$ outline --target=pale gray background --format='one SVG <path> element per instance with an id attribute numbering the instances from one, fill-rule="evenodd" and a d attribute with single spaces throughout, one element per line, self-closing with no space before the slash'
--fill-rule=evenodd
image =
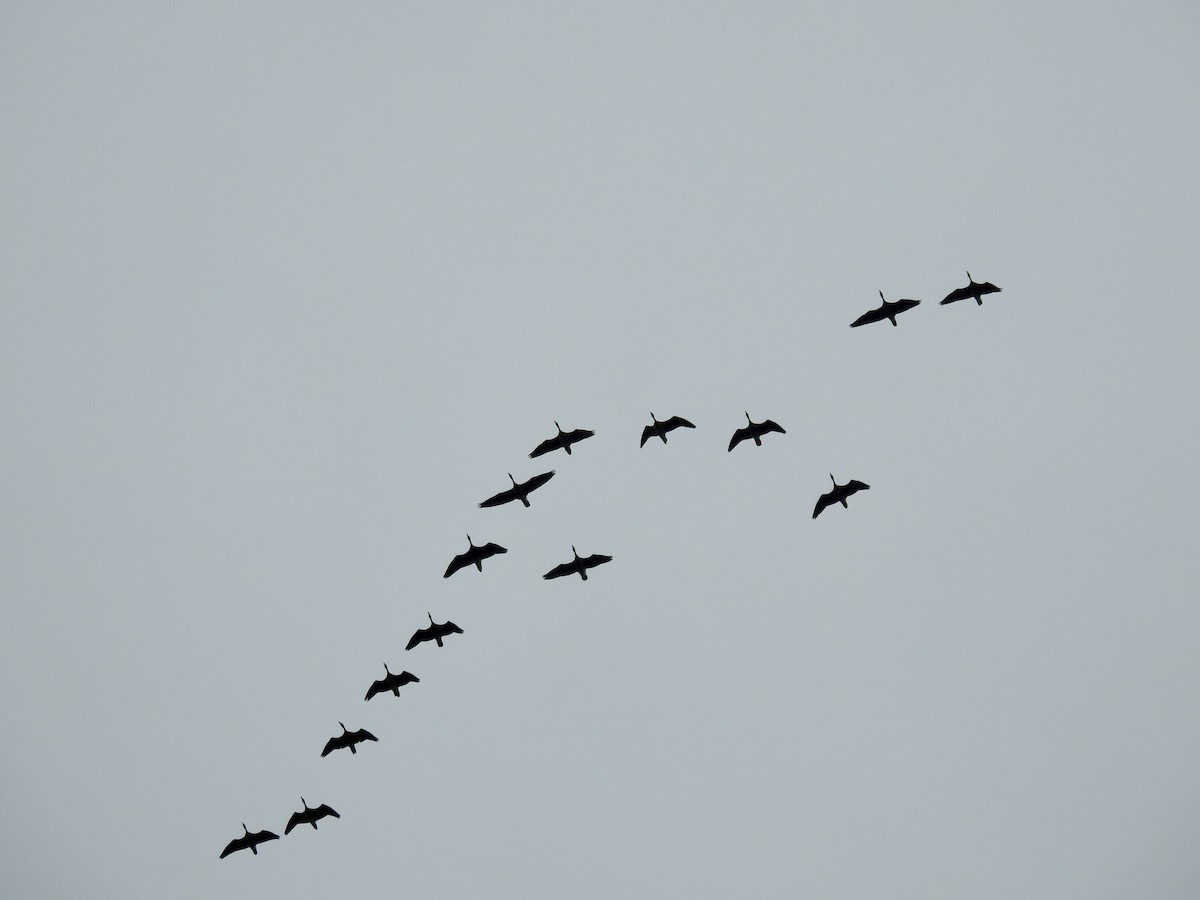
<path id="1" fill-rule="evenodd" d="M 328 4 L 6 3 L 0 40 L 3 445 L 0 892 L 6 897 L 479 897 L 1194 898 L 1200 890 L 1200 608 L 1196 594 L 1197 185 L 1200 11 L 1193 2 L 834 4 Z M 301 797 L 337 807 L 343 818 L 222 861 L 217 853 L 247 825 L 280 831 Z M 506 481 L 557 468 L 531 508 L 476 509 Z M 541 580 L 572 545 L 616 557 L 589 582 Z M 525 458 L 556 420 L 598 431 L 573 457 Z M 899 322 L 849 330 L 879 291 L 925 301 Z M 873 487 L 813 523 L 810 510 L 832 472 Z M 443 648 L 402 649 L 428 610 L 466 629 Z M 725 453 L 744 411 L 778 420 L 789 434 Z M 467 532 L 511 553 L 442 581 Z M 380 736 L 357 755 L 317 756 L 340 719 Z M 968 270 L 1004 287 L 984 304 L 936 305 Z M 422 678 L 396 698 L 361 699 L 385 660 Z M 699 427 L 638 450 L 649 412 L 691 417 Z"/>

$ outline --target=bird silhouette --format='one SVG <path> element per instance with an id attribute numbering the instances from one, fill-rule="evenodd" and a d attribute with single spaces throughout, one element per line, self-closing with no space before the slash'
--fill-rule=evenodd
<path id="1" fill-rule="evenodd" d="M 557 449 L 563 449 L 570 456 L 572 445 L 587 438 L 594 436 L 595 432 L 591 430 L 579 429 L 568 432 L 564 432 L 556 420 L 555 424 L 558 431 L 557 435 L 540 443 L 529 455 L 532 459 Z"/>
<path id="2" fill-rule="evenodd" d="M 882 305 L 878 308 L 870 310 L 859 317 L 849 327 L 857 327 L 887 319 L 896 327 L 896 316 L 901 313 L 918 305 L 921 301 L 912 299 L 901 299 L 894 301 L 887 301 L 880 290 Z"/>
<path id="3" fill-rule="evenodd" d="M 660 422 L 651 411 L 652 424 L 644 427 L 639 447 L 644 447 L 645 443 L 653 436 L 659 437 L 663 443 L 667 443 L 667 434 L 680 427 L 695 428 L 694 424 L 678 415 Z"/>
<path id="4" fill-rule="evenodd" d="M 534 476 L 522 483 L 517 483 L 510 472 L 509 476 L 513 486 L 498 493 L 479 504 L 480 507 L 496 507 L 519 499 L 527 509 L 531 505 L 528 499 L 530 493 L 548 482 L 554 476 L 555 470 Z"/>
<path id="5" fill-rule="evenodd" d="M 397 697 L 399 696 L 399 687 L 412 683 L 419 683 L 420 679 L 411 673 L 404 671 L 398 674 L 390 672 L 385 662 L 386 676 L 373 682 L 369 688 L 364 699 L 368 701 L 377 694 L 390 691 Z"/>
<path id="6" fill-rule="evenodd" d="M 449 620 L 440 624 L 434 622 L 431 613 L 427 613 L 430 620 L 430 627 L 416 630 L 406 646 L 405 650 L 411 650 L 420 643 L 432 640 L 436 642 L 439 647 L 444 647 L 443 639 L 451 634 L 463 634 L 462 629 Z"/>
<path id="7" fill-rule="evenodd" d="M 475 545 L 468 534 L 469 550 L 454 557 L 447 568 L 443 577 L 448 578 L 459 570 L 472 564 L 482 573 L 482 561 L 495 555 L 507 553 L 507 549 L 495 543 L 489 543 L 482 545 Z"/>
<path id="8" fill-rule="evenodd" d="M 1000 288 L 989 282 L 975 282 L 967 271 L 969 283 L 967 286 L 953 290 L 938 305 L 945 305 L 969 298 L 974 298 L 978 305 L 982 306 L 982 296 L 990 293 L 1001 292 Z"/>
<path id="9" fill-rule="evenodd" d="M 748 438 L 752 438 L 756 445 L 761 446 L 761 436 L 767 433 L 774 432 L 785 434 L 785 430 L 775 422 L 769 419 L 759 423 L 752 422 L 747 411 L 746 414 L 748 425 L 735 430 L 728 447 L 728 451 L 732 451 L 739 443 Z"/>
<path id="10" fill-rule="evenodd" d="M 556 566 L 544 575 L 543 579 L 548 580 L 572 574 L 578 574 L 582 580 L 587 581 L 587 570 L 611 561 L 611 556 L 596 554 L 586 557 L 580 557 L 572 545 L 574 557 L 572 561 Z"/>
<path id="11" fill-rule="evenodd" d="M 321 754 L 323 758 L 336 749 L 349 748 L 352 754 L 356 754 L 356 745 L 366 741 L 378 741 L 377 737 L 364 729 L 359 729 L 353 732 L 348 731 L 342 722 L 338 722 L 344 732 L 328 740 Z"/>
<path id="12" fill-rule="evenodd" d="M 232 853 L 249 848 L 257 856 L 257 846 L 262 843 L 280 838 L 277 834 L 266 830 L 250 833 L 243 822 L 244 835 L 229 842 L 221 853 L 219 858 L 224 858 Z"/>
<path id="13" fill-rule="evenodd" d="M 843 485 L 838 485 L 830 472 L 830 476 L 833 483 L 833 490 L 820 496 L 814 509 L 813 520 L 828 506 L 840 502 L 843 507 L 848 508 L 847 498 L 861 490 L 869 490 L 869 485 L 857 480 L 851 480 Z"/>
<path id="14" fill-rule="evenodd" d="M 285 836 L 298 825 L 305 824 L 310 824 L 314 830 L 318 830 L 317 821 L 328 816 L 340 818 L 340 814 L 324 803 L 317 807 L 310 808 L 302 796 L 303 810 L 293 813 L 290 817 L 284 832 Z"/>

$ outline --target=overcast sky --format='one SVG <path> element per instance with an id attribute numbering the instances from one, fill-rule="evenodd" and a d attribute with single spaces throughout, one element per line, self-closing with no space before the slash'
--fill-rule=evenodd
<path id="1" fill-rule="evenodd" d="M 7 3 L 0 15 L 0 419 L 3 423 L 0 664 L 0 891 L 6 898 L 473 897 L 1189 898 L 1200 892 L 1200 628 L 1196 387 L 1200 11 L 1193 3 L 652 4 L 144 3 Z M 243 825 L 280 833 L 302 797 L 342 816 L 219 861 Z M 541 579 L 574 546 L 615 557 L 586 581 Z M 509 481 L 553 469 L 530 507 L 477 508 Z M 847 328 L 882 292 L 923 301 L 892 325 Z M 571 455 L 526 456 L 557 422 L 597 431 Z M 469 534 L 509 553 L 442 579 Z M 463 627 L 445 646 L 403 647 L 429 613 Z M 938 304 L 969 272 L 1003 287 L 984 303 Z M 812 521 L 831 473 L 872 487 Z M 726 452 L 745 411 L 788 430 Z M 340 720 L 380 741 L 319 758 Z M 638 449 L 651 411 L 697 424 Z M 422 681 L 362 702 L 385 663 Z"/>

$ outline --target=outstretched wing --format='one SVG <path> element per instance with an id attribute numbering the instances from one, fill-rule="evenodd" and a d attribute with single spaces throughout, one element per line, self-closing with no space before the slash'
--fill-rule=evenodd
<path id="1" fill-rule="evenodd" d="M 680 427 L 695 428 L 694 424 L 687 420 L 679 416 L 673 416 L 663 423 L 665 429 L 669 431 Z"/>
<path id="2" fill-rule="evenodd" d="M 508 553 L 507 549 L 495 543 L 490 542 L 477 548 L 481 553 L 481 558 L 488 558 L 495 555 Z"/>
<path id="3" fill-rule="evenodd" d="M 326 804 L 322 804 L 313 811 L 317 814 L 313 818 L 321 818 L 329 816 L 340 818 L 340 815 L 336 811 Z"/>
<path id="4" fill-rule="evenodd" d="M 368 701 L 374 696 L 389 689 L 388 678 L 374 681 L 368 690 L 364 699 Z"/>
<path id="5" fill-rule="evenodd" d="M 461 628 L 451 621 L 447 620 L 447 621 L 437 626 L 438 631 L 437 633 L 439 637 L 444 637 L 455 633 L 462 634 L 463 632 Z"/>
<path id="6" fill-rule="evenodd" d="M 857 327 L 879 321 L 886 318 L 886 305 L 881 307 L 868 311 L 851 323 L 850 327 Z"/>
<path id="7" fill-rule="evenodd" d="M 305 823 L 305 811 L 296 812 L 291 815 L 285 828 L 285 837 L 296 825 Z"/>
<path id="8" fill-rule="evenodd" d="M 1002 291 L 999 287 L 989 282 L 985 282 L 981 283 L 976 283 L 975 287 L 978 294 L 988 294 Z"/>
<path id="9" fill-rule="evenodd" d="M 573 444 L 591 437 L 596 433 L 592 430 L 582 429 L 576 429 L 563 435 L 567 444 Z"/>
<path id="10" fill-rule="evenodd" d="M 272 840 L 280 839 L 278 835 L 272 832 L 265 830 L 249 834 L 249 841 L 251 845 L 255 847 L 260 844 Z"/>
<path id="11" fill-rule="evenodd" d="M 939 305 L 945 305 L 972 297 L 974 293 L 971 285 L 956 289 L 952 291 L 941 301 Z"/>
<path id="12" fill-rule="evenodd" d="M 594 554 L 580 560 L 585 568 L 592 568 L 612 561 L 612 557 L 607 555 Z"/>
<path id="13" fill-rule="evenodd" d="M 371 741 L 377 742 L 378 738 L 364 729 L 360 729 L 356 731 L 348 733 L 348 737 L 353 738 L 356 742 Z"/>
<path id="14" fill-rule="evenodd" d="M 764 421 L 759 425 L 760 433 L 775 432 L 783 434 L 786 433 L 782 427 L 772 420 L 769 419 Z"/>
<path id="15" fill-rule="evenodd" d="M 836 501 L 833 493 L 829 492 L 821 495 L 816 504 L 813 513 L 813 519 L 817 518 L 824 509 Z"/>
<path id="16" fill-rule="evenodd" d="M 559 448 L 560 444 L 559 436 L 557 435 L 554 437 L 543 441 L 537 445 L 533 451 L 529 454 L 530 458 L 535 458 Z"/>
<path id="17" fill-rule="evenodd" d="M 468 552 L 462 554 L 456 555 L 448 566 L 443 577 L 448 578 L 457 571 L 462 568 L 471 564 Z"/>
<path id="18" fill-rule="evenodd" d="M 405 650 L 410 650 L 422 642 L 433 639 L 432 633 L 432 628 L 423 628 L 415 631 L 406 646 Z"/>
<path id="19" fill-rule="evenodd" d="M 523 488 L 530 492 L 539 488 L 548 482 L 555 474 L 554 470 L 539 474 L 532 477 L 521 485 Z"/>
<path id="20" fill-rule="evenodd" d="M 852 479 L 845 485 L 843 487 L 848 495 L 855 493 L 862 490 L 868 490 L 870 486 L 860 481 Z"/>
<path id="21" fill-rule="evenodd" d="M 652 424 L 644 427 L 641 437 L 639 446 L 643 448 L 645 444 L 650 437 L 654 436 L 654 428 Z"/>
<path id="22" fill-rule="evenodd" d="M 735 430 L 728 447 L 728 451 L 732 451 L 736 445 L 750 436 L 750 432 L 749 425 Z"/>
<path id="23" fill-rule="evenodd" d="M 243 836 L 229 842 L 221 853 L 219 858 L 224 858 L 230 854 L 246 848 L 250 844 L 246 841 L 248 836 Z"/>
<path id="24" fill-rule="evenodd" d="M 399 686 L 403 686 L 410 683 L 418 683 L 421 681 L 418 677 L 407 671 L 403 671 L 402 673 L 393 677 Z"/>
<path id="25" fill-rule="evenodd" d="M 548 580 L 576 573 L 574 561 L 571 562 L 558 565 L 553 568 L 543 576 L 544 580 Z"/>
<path id="26" fill-rule="evenodd" d="M 512 501 L 516 498 L 516 493 L 515 488 L 510 488 L 500 492 L 480 503 L 478 507 L 485 508 L 496 507 Z"/>
<path id="27" fill-rule="evenodd" d="M 329 739 L 326 744 L 321 754 L 322 757 L 327 757 L 331 752 L 344 746 L 343 740 L 343 736 L 338 736 Z"/>

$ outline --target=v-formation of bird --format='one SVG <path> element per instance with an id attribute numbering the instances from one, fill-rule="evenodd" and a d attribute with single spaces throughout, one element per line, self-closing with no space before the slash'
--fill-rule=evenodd
<path id="1" fill-rule="evenodd" d="M 526 508 L 531 506 L 528 495 L 546 484 L 556 473 L 552 470 L 535 476 L 524 482 L 518 482 L 509 474 L 512 486 L 481 502 L 480 508 L 497 507 L 519 499 Z M 469 549 L 451 559 L 443 577 L 448 578 L 461 569 L 473 566 L 481 573 L 483 560 L 509 552 L 496 543 L 476 545 L 468 534 Z M 588 580 L 588 570 L 612 561 L 612 556 L 597 554 L 581 557 L 572 545 L 573 559 L 555 566 L 542 576 L 545 581 L 576 574 L 584 581 Z M 838 503 L 848 509 L 847 498 L 860 491 L 868 490 L 870 486 L 854 478 L 840 486 L 831 473 L 832 489 L 818 497 L 812 516 L 814 520 L 828 507 Z M 594 436 L 594 431 L 579 428 L 565 433 L 556 421 L 557 435 L 538 444 L 528 456 L 535 458 L 560 448 L 570 455 L 572 445 Z M 422 643 L 432 641 L 442 648 L 444 638 L 464 631 L 452 621 L 436 623 L 429 612 L 429 626 L 416 629 L 405 648 L 409 652 Z M 769 418 L 756 424 L 746 411 L 747 424 L 735 430 L 727 448 L 729 452 L 748 438 L 761 447 L 763 436 L 770 433 L 787 434 L 782 427 Z M 896 315 L 917 306 L 921 301 L 905 299 L 888 301 L 879 292 L 883 305 L 860 316 L 850 327 L 886 320 L 896 326 Z M 378 742 L 378 738 L 365 729 L 349 730 L 339 721 L 343 733 L 329 738 L 320 754 L 323 758 L 338 749 L 348 749 L 356 755 L 358 745 L 365 742 Z M 393 674 L 385 662 L 385 676 L 371 683 L 364 699 L 369 701 L 378 694 L 390 692 L 397 697 L 402 686 L 421 681 L 408 670 Z M 679 428 L 695 429 L 694 423 L 678 416 L 659 421 L 651 412 L 652 423 L 643 428 L 639 446 L 643 447 L 653 436 L 667 444 L 667 434 Z M 243 822 L 244 835 L 229 841 L 219 858 L 249 848 L 255 856 L 261 843 L 279 839 L 278 834 L 265 830 L 250 833 Z M 310 808 L 302 796 L 303 810 L 292 814 L 284 830 L 286 836 L 299 824 L 311 824 L 316 831 L 318 820 L 327 817 L 341 818 L 339 814 L 326 804 Z M 982 306 L 982 296 L 1001 289 L 988 282 L 975 282 L 968 273 L 969 285 L 953 291 L 942 301 L 942 305 L 973 297 Z"/>

